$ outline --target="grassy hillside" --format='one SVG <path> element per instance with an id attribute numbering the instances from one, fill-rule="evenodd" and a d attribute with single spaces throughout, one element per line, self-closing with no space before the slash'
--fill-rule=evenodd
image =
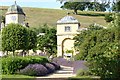
<path id="1" fill-rule="evenodd" d="M 39 27 L 41 25 L 46 23 L 50 25 L 51 26 L 57 27 L 56 26 L 57 19 L 58 20 L 62 18 L 62 17 L 66 16 L 66 15 L 68 11 L 72 13 L 72 11 L 68 10 L 63 10 L 51 9 L 37 8 L 25 8 L 27 7 L 23 8 L 24 11 L 26 15 L 26 22 L 28 22 L 31 28 L 32 27 Z M 81 23 L 81 27 L 86 27 L 93 23 L 96 23 L 106 26 L 107 24 L 104 19 L 104 16 L 91 16 L 77 15 L 71 14 L 71 16 L 73 16 Z M 2 13 L 4 16 L 7 8 L 7 7 L 2 7 L 3 11 L 2 9 Z M 77 13 L 81 13 L 85 14 L 86 12 L 82 12 L 80 11 Z M 87 12 L 87 13 L 91 13 L 91 12 Z M 92 13 L 96 13 L 94 12 L 92 12 Z"/>

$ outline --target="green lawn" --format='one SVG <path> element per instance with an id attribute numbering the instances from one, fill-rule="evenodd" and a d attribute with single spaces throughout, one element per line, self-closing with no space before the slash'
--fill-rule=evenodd
<path id="1" fill-rule="evenodd" d="M 19 75 L 2 75 L 2 80 L 35 80 L 35 77 L 31 76 Z"/>
<path id="2" fill-rule="evenodd" d="M 52 9 L 40 8 L 36 8 L 24 7 L 23 9 L 26 15 L 26 22 L 28 22 L 31 28 L 32 27 L 39 27 L 39 26 L 44 24 L 46 23 L 50 25 L 51 26 L 57 27 L 56 26 L 56 24 L 57 20 L 58 20 L 62 18 L 67 15 L 67 12 L 73 13 L 73 11 L 71 10 L 66 10 Z M 77 19 L 79 19 L 77 20 L 81 23 L 81 27 L 87 27 L 91 24 L 94 23 L 97 23 L 105 26 L 109 23 L 106 23 L 105 19 L 104 21 L 104 16 L 89 16 L 79 15 L 71 14 L 71 15 Z M 104 12 L 100 12 L 86 11 L 88 12 L 84 11 L 78 11 L 78 14 L 81 13 L 82 15 L 82 13 L 84 14 L 89 13 L 93 13 L 93 14 L 95 13 L 99 13 L 104 14 Z M 5 9 L 2 10 L 2 14 L 5 15 L 6 12 L 8 7 L 1 7 Z"/>
<path id="3" fill-rule="evenodd" d="M 2 78 L 35 78 L 32 76 L 20 75 L 2 75 Z"/>
<path id="4" fill-rule="evenodd" d="M 78 76 L 74 77 L 70 77 L 69 80 L 100 80 L 100 78 L 96 76 Z"/>
<path id="5" fill-rule="evenodd" d="M 36 78 L 31 76 L 19 75 L 2 75 L 2 80 L 35 80 Z M 100 78 L 99 77 L 87 76 L 79 76 L 75 77 L 71 77 L 67 79 L 69 80 L 100 80 Z"/>

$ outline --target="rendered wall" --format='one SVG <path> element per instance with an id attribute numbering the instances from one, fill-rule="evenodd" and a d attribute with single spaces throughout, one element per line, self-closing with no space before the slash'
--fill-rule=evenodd
<path id="1" fill-rule="evenodd" d="M 78 31 L 78 24 L 58 24 L 57 27 L 57 57 L 61 56 L 64 57 L 65 51 L 68 50 L 73 50 L 74 51 L 73 55 L 75 55 L 74 44 L 74 40 L 73 39 L 76 34 L 78 34 L 77 29 Z M 71 31 L 69 32 L 65 32 L 65 26 L 70 26 L 71 27 Z"/>
<path id="2" fill-rule="evenodd" d="M 22 25 L 24 24 L 25 16 L 21 14 L 7 14 L 6 17 L 6 25 L 12 23 L 18 23 Z"/>

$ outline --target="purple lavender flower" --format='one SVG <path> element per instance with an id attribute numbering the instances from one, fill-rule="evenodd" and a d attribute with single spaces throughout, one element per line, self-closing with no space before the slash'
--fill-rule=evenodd
<path id="1" fill-rule="evenodd" d="M 55 62 L 51 62 L 52 65 L 55 66 L 55 70 L 59 70 L 60 69 L 60 65 L 59 64 Z"/>
<path id="2" fill-rule="evenodd" d="M 53 62 L 59 63 L 57 64 L 70 67 L 73 67 L 73 63 L 75 62 L 68 60 L 67 60 L 63 58 L 55 58 L 54 57 Z"/>
<path id="3" fill-rule="evenodd" d="M 74 66 L 73 64 L 74 70 L 73 68 L 73 73 L 77 73 L 77 71 L 81 69 L 86 70 L 88 70 L 88 68 L 85 63 L 87 62 L 85 61 L 74 61 Z"/>
<path id="4" fill-rule="evenodd" d="M 53 64 L 49 63 L 46 63 L 44 64 L 47 69 L 48 69 L 49 73 L 51 73 L 55 71 L 55 66 Z"/>
<path id="5" fill-rule="evenodd" d="M 41 64 L 29 64 L 28 66 L 21 70 L 20 71 L 19 73 L 24 75 L 35 76 L 43 76 L 48 74 L 48 71 L 46 67 L 45 67 Z"/>

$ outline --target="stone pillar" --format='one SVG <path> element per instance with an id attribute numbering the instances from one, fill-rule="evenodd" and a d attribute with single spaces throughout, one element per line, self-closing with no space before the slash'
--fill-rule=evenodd
<path id="1" fill-rule="evenodd" d="M 57 57 L 63 57 L 62 52 L 62 45 L 60 44 L 61 45 L 57 45 Z"/>

